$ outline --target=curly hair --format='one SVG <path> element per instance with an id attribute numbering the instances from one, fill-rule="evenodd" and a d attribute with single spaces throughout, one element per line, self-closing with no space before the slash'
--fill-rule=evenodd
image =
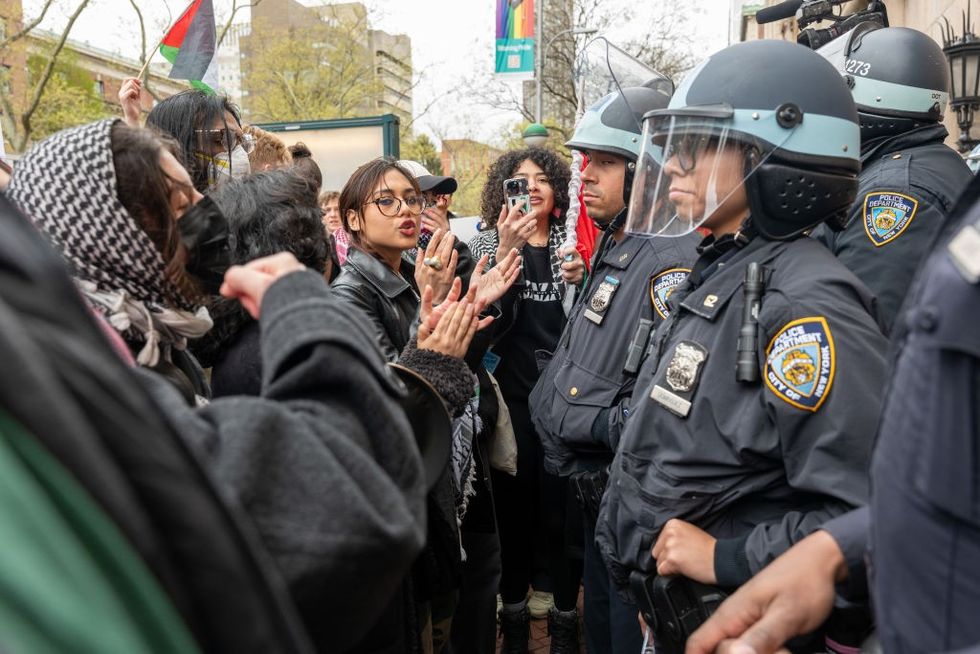
<path id="1" fill-rule="evenodd" d="M 513 177 L 520 166 L 525 160 L 530 160 L 542 169 L 550 181 L 553 190 L 555 207 L 562 215 L 567 210 L 569 201 L 567 191 L 570 175 L 570 166 L 558 154 L 551 150 L 539 147 L 531 147 L 525 149 L 510 151 L 502 155 L 491 165 L 481 199 L 481 218 L 487 228 L 495 227 L 501 208 L 505 202 L 503 183 L 506 179 Z"/>
<path id="2" fill-rule="evenodd" d="M 290 252 L 308 268 L 324 274 L 328 263 L 330 245 L 321 223 L 316 190 L 308 179 L 288 169 L 253 174 L 221 185 L 209 195 L 228 220 L 231 264 L 243 264 L 254 259 L 285 251 Z M 208 306 L 214 326 L 205 336 L 191 344 L 192 351 L 204 367 L 212 367 L 244 327 L 254 322 L 237 300 L 215 297 Z"/>
<path id="3" fill-rule="evenodd" d="M 257 173 L 238 180 L 232 180 L 215 189 L 210 196 L 230 222 L 231 264 L 243 264 L 254 259 L 285 251 L 291 252 L 304 265 L 323 274 L 325 269 L 329 245 L 320 221 L 321 211 L 317 202 L 317 191 L 308 180 L 294 171 L 287 169 Z"/>

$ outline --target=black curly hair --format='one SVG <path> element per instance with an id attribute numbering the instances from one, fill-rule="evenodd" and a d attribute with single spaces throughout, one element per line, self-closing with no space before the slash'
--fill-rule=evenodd
<path id="1" fill-rule="evenodd" d="M 522 162 L 530 160 L 542 169 L 549 179 L 554 195 L 554 204 L 560 215 L 564 214 L 568 207 L 568 184 L 570 180 L 570 164 L 564 160 L 555 152 L 549 149 L 538 147 L 532 147 L 507 152 L 501 156 L 491 165 L 481 199 L 481 217 L 487 227 L 495 227 L 501 208 L 505 202 L 503 183 L 507 179 L 513 177 Z"/>
<path id="2" fill-rule="evenodd" d="M 290 252 L 309 269 L 324 273 L 328 262 L 330 246 L 321 222 L 322 211 L 319 207 L 317 190 L 308 179 L 288 169 L 254 174 L 222 184 L 209 195 L 228 220 L 231 264 L 243 264 L 254 259 L 285 251 Z M 204 337 L 191 344 L 192 350 L 204 367 L 212 366 L 240 331 L 253 321 L 236 300 L 213 298 L 208 307 L 215 326 Z"/>

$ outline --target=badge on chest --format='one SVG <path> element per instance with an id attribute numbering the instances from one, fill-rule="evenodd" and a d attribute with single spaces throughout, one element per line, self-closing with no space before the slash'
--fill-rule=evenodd
<path id="1" fill-rule="evenodd" d="M 658 376 L 649 397 L 680 417 L 685 418 L 689 415 L 692 403 L 691 401 L 699 383 L 702 370 L 708 356 L 708 350 L 699 344 L 692 341 L 682 341 L 677 344 L 667 365 Z"/>
<path id="2" fill-rule="evenodd" d="M 601 324 L 607 311 L 610 307 L 615 294 L 619 287 L 620 283 L 617 278 L 607 275 L 589 300 L 584 312 L 585 317 L 596 324 Z"/>

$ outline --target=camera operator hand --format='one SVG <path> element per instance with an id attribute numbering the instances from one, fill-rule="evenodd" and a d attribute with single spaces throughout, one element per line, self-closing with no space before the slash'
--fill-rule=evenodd
<path id="1" fill-rule="evenodd" d="M 455 238 L 452 233 L 437 229 L 433 234 L 424 252 L 420 248 L 417 254 L 415 266 L 415 280 L 418 288 L 422 290 L 429 286 L 433 289 L 435 303 L 442 302 L 452 286 L 458 259 L 458 254 L 453 247 Z M 424 261 L 436 259 L 440 262 L 438 266 L 429 265 Z"/>
<path id="2" fill-rule="evenodd" d="M 834 538 L 822 529 L 799 542 L 757 574 L 724 602 L 714 614 L 687 640 L 686 654 L 709 654 L 713 652 L 726 652 L 730 654 L 765 654 L 787 651 L 780 648 L 789 638 L 815 630 L 827 617 L 832 609 L 836 583 L 843 581 L 847 573 L 844 557 Z"/>
<path id="3" fill-rule="evenodd" d="M 134 127 L 140 127 L 141 104 L 140 101 L 142 84 L 138 78 L 126 78 L 123 83 L 118 94 L 118 98 L 123 112 L 123 118 L 127 125 Z"/>
<path id="4" fill-rule="evenodd" d="M 505 257 L 510 250 L 515 249 L 520 250 L 534 233 L 537 222 L 533 212 L 525 216 L 519 204 L 508 211 L 505 204 L 501 210 L 497 224 L 497 229 L 499 237 L 499 243 L 494 259 L 498 261 Z"/>
<path id="5" fill-rule="evenodd" d="M 261 312 L 261 303 L 267 289 L 279 278 L 289 273 L 307 269 L 290 253 L 285 252 L 254 260 L 243 266 L 231 266 L 225 274 L 223 283 L 219 293 L 226 298 L 237 298 L 253 318 L 259 319 Z"/>

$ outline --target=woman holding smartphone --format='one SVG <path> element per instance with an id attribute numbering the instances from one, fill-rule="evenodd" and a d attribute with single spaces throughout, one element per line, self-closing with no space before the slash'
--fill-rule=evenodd
<path id="1" fill-rule="evenodd" d="M 493 485 L 501 543 L 501 598 L 504 606 L 500 617 L 504 640 L 504 652 L 526 652 L 530 620 L 526 600 L 533 573 L 539 518 L 564 517 L 565 494 L 543 477 L 540 444 L 529 416 L 528 397 L 539 375 L 538 352 L 546 355 L 554 350 L 566 321 L 561 299 L 584 279 L 585 263 L 573 247 L 567 253 L 561 248 L 566 237 L 563 216 L 568 204 L 569 165 L 554 152 L 540 147 L 505 153 L 491 167 L 482 198 L 482 218 L 491 227 L 475 236 L 468 244 L 475 258 L 490 255 L 491 263 L 514 248 L 521 249 L 524 272 L 504 298 L 501 317 L 495 325 L 494 344 L 486 360 L 488 369 L 498 380 L 504 400 L 510 412 L 518 449 L 517 475 L 494 474 Z M 568 575 L 552 570 L 556 600 L 566 600 L 571 593 L 571 605 L 558 608 L 573 609 L 577 591 L 563 588 Z M 507 201 L 508 190 L 519 190 L 516 179 L 527 181 L 527 201 Z M 557 552 L 548 551 L 549 562 L 566 559 Z"/>

